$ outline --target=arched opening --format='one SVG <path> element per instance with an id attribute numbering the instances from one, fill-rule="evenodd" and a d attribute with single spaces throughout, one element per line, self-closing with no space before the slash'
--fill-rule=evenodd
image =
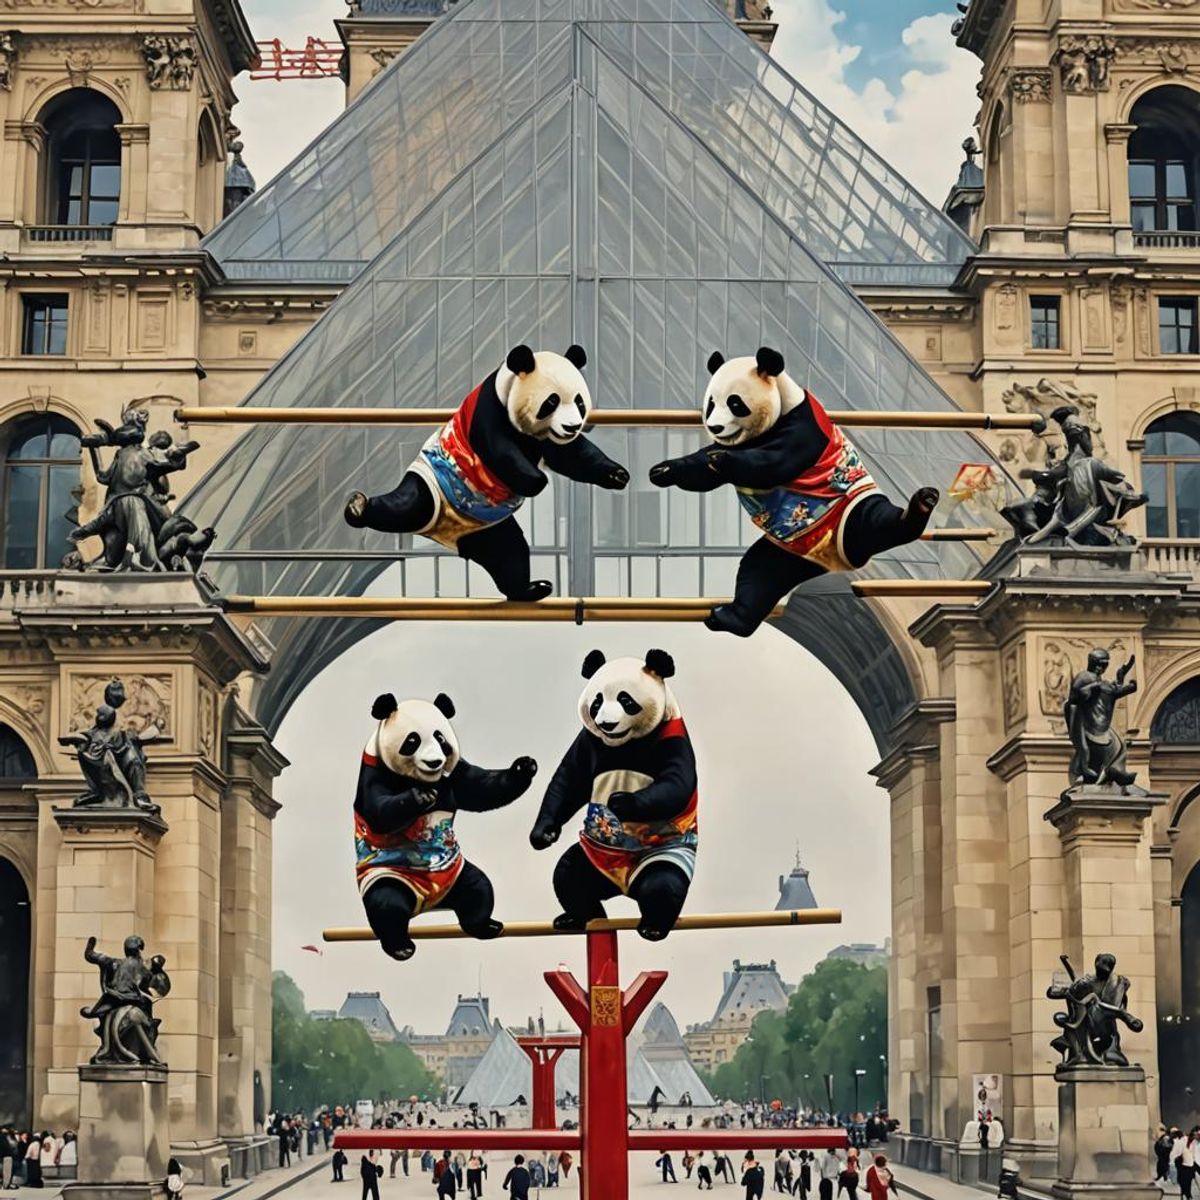
<path id="1" fill-rule="evenodd" d="M 1175 412 L 1158 419 L 1147 428 L 1142 456 L 1143 486 L 1150 498 L 1146 510 L 1147 535 L 1151 537 L 1180 538 L 1200 538 L 1200 418 L 1191 413 Z"/>
<path id="2" fill-rule="evenodd" d="M 46 170 L 43 181 L 42 218 L 49 225 L 107 227 L 118 221 L 121 183 L 121 142 L 117 127 L 123 118 L 112 100 L 91 89 L 76 88 L 57 96 L 41 115 L 47 138 Z"/>
<path id="3" fill-rule="evenodd" d="M 81 444 L 79 431 L 71 421 L 54 413 L 18 419 L 11 427 L 5 442 L 1 495 L 3 499 L 3 560 L 5 569 L 48 569 L 57 567 L 72 546 L 68 535 L 74 524 L 70 517 L 76 503 L 72 495 L 81 480 Z"/>
<path id="4" fill-rule="evenodd" d="M 198 129 L 197 141 L 196 222 L 202 232 L 208 232 L 222 216 L 225 163 L 212 113 L 206 110 L 201 116 Z"/>
<path id="5" fill-rule="evenodd" d="M 1175 745 L 1200 745 L 1200 675 L 1174 689 L 1158 709 L 1151 726 L 1151 742 Z"/>
<path id="6" fill-rule="evenodd" d="M 1137 126 L 1128 143 L 1128 173 L 1132 224 L 1135 232 L 1164 231 L 1195 231 L 1200 225 L 1197 219 L 1197 180 L 1200 167 L 1200 96 L 1188 89 L 1177 86 L 1167 86 L 1150 91 L 1133 106 L 1129 123 Z"/>

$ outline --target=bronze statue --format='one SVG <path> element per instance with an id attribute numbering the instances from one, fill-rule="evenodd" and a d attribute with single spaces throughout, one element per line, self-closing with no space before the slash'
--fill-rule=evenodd
<path id="1" fill-rule="evenodd" d="M 1144 1022 L 1128 1013 L 1126 1001 L 1131 984 L 1126 976 L 1115 974 L 1116 957 L 1103 952 L 1095 958 L 1095 973 L 1076 976 L 1067 955 L 1060 956 L 1070 980 L 1069 984 L 1052 984 L 1047 991 L 1048 999 L 1065 1001 L 1068 1012 L 1054 1014 L 1054 1022 L 1061 1032 L 1050 1044 L 1061 1053 L 1063 1066 L 1129 1066 L 1128 1060 L 1121 1049 L 1119 1024 L 1125 1024 L 1134 1034 L 1142 1031 Z"/>
<path id="2" fill-rule="evenodd" d="M 114 680 L 105 688 L 105 702 L 97 708 L 93 728 L 59 737 L 59 744 L 76 747 L 79 765 L 89 789 L 75 800 L 75 807 L 114 809 L 135 809 L 155 815 L 160 813 L 160 807 L 152 802 L 145 789 L 146 761 L 144 745 L 161 739 L 162 735 L 152 727 L 139 734 L 117 727 L 117 711 L 126 701 L 126 692 L 121 680 Z"/>
<path id="3" fill-rule="evenodd" d="M 1022 472 L 1022 477 L 1033 478 L 1036 489 L 1033 498 L 1000 510 L 1002 514 L 1025 544 L 1054 543 L 1074 548 L 1131 545 L 1134 539 L 1113 526 L 1124 514 L 1148 502 L 1148 495 L 1135 491 L 1122 472 L 1094 457 L 1093 433 L 1074 405 L 1062 405 L 1050 417 L 1060 425 L 1067 448 L 1066 458 L 1057 462 L 1049 452 L 1045 472 Z"/>
<path id="4" fill-rule="evenodd" d="M 1133 655 L 1118 669 L 1114 681 L 1103 678 L 1111 657 L 1104 649 L 1094 649 L 1088 654 L 1087 669 L 1077 674 L 1072 681 L 1063 709 L 1069 736 L 1074 750 L 1069 769 L 1070 784 L 1114 785 L 1124 788 L 1134 783 L 1137 774 L 1126 769 L 1127 748 L 1121 736 L 1112 726 L 1116 701 L 1137 691 L 1137 681 L 1125 682 L 1134 665 Z"/>
<path id="5" fill-rule="evenodd" d="M 216 535 L 212 529 L 199 530 L 188 518 L 171 512 L 170 475 L 186 468 L 188 456 L 200 447 L 194 440 L 176 446 L 171 434 L 163 430 L 146 437 L 147 413 L 130 409 L 123 414 L 121 425 L 115 428 L 102 420 L 95 421 L 102 433 L 85 436 L 81 441 L 88 448 L 97 480 L 107 488 L 102 511 L 91 521 L 71 531 L 70 538 L 77 543 L 89 537 L 99 537 L 104 544 L 100 556 L 86 563 L 77 550 L 68 555 L 63 566 L 79 569 L 87 567 L 110 571 L 199 571 L 203 557 Z M 101 447 L 116 447 L 116 453 L 106 469 L 97 450 Z"/>
<path id="6" fill-rule="evenodd" d="M 84 954 L 85 960 L 99 967 L 101 995 L 96 1003 L 80 1010 L 83 1018 L 99 1022 L 96 1031 L 101 1045 L 90 1061 L 94 1064 L 162 1064 L 156 1045 L 160 1022 L 152 1013 L 153 1004 L 168 993 L 171 985 L 163 956 L 153 956 L 148 964 L 143 960 L 144 940 L 134 934 L 124 940 L 124 958 L 110 957 L 96 951 L 96 937 L 89 938 Z"/>

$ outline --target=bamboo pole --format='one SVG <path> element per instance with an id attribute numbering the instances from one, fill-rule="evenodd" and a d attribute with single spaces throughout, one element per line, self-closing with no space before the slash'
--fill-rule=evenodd
<path id="1" fill-rule="evenodd" d="M 296 407 L 236 406 L 184 406 L 175 411 L 176 420 L 183 424 L 329 425 L 439 426 L 449 420 L 456 410 L 435 408 Z M 829 418 L 842 426 L 929 430 L 1041 430 L 1045 419 L 1033 415 L 950 411 L 863 410 L 829 411 Z M 593 411 L 588 419 L 591 426 L 695 428 L 701 424 L 701 412 L 690 409 L 611 409 Z"/>
<path id="2" fill-rule="evenodd" d="M 673 932 L 704 930 L 841 924 L 843 915 L 839 909 L 811 909 L 755 912 L 682 915 L 675 923 Z M 550 922 L 507 922 L 500 937 L 524 938 L 554 936 L 579 936 L 585 932 L 627 931 L 637 929 L 639 917 L 621 917 L 589 921 L 586 931 L 560 931 Z M 414 924 L 409 927 L 409 936 L 416 940 L 464 939 L 470 937 L 456 924 L 426 925 Z M 378 940 L 373 930 L 363 927 L 336 927 L 323 930 L 323 940 L 327 943 L 366 942 Z"/>
<path id="3" fill-rule="evenodd" d="M 940 528 L 929 530 L 922 534 L 920 540 L 931 542 L 954 541 L 964 542 L 981 541 L 987 541 L 997 537 L 1003 536 L 1003 531 L 985 527 L 977 528 Z"/>
<path id="4" fill-rule="evenodd" d="M 981 598 L 991 590 L 994 584 L 985 580 L 929 580 L 908 579 L 904 580 L 868 580 L 852 582 L 851 587 L 855 594 L 861 597 L 942 597 Z"/>

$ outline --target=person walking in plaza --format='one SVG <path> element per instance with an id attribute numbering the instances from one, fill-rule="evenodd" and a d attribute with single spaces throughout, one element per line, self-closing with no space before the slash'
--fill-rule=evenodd
<path id="1" fill-rule="evenodd" d="M 793 1194 L 799 1194 L 801 1200 L 808 1200 L 811 1191 L 812 1177 L 812 1155 L 803 1149 L 800 1153 L 800 1166 L 796 1174 Z"/>
<path id="2" fill-rule="evenodd" d="M 450 1156 L 450 1152 L 446 1151 L 444 1161 L 445 1165 L 436 1178 L 436 1189 L 438 1197 L 442 1200 L 454 1200 L 458 1190 L 458 1179 L 454 1164 Z"/>
<path id="3" fill-rule="evenodd" d="M 475 1149 L 467 1160 L 466 1167 L 466 1176 L 469 1200 L 479 1200 L 483 1193 L 483 1179 L 485 1167 L 482 1152 Z"/>
<path id="4" fill-rule="evenodd" d="M 834 1189 L 842 1170 L 842 1162 L 836 1151 L 832 1149 L 826 1149 L 822 1151 L 817 1165 L 819 1180 L 818 1186 L 819 1200 L 834 1200 Z"/>
<path id="5" fill-rule="evenodd" d="M 38 1188 L 44 1187 L 41 1167 L 42 1139 L 37 1133 L 32 1133 L 29 1138 L 24 1152 L 25 1181 L 24 1186 Z"/>
<path id="6" fill-rule="evenodd" d="M 848 1159 L 846 1166 L 838 1176 L 837 1187 L 838 1197 L 844 1191 L 848 1200 L 857 1200 L 857 1195 L 860 1179 L 857 1155 L 852 1155 Z"/>
<path id="7" fill-rule="evenodd" d="M 396 1170 L 397 1164 L 400 1158 L 400 1151 L 394 1148 L 390 1153 L 389 1171 L 388 1172 L 390 1180 L 396 1178 Z"/>
<path id="8" fill-rule="evenodd" d="M 873 1164 L 867 1171 L 866 1182 L 870 1200 L 889 1200 L 889 1192 L 898 1195 L 898 1189 L 894 1175 L 889 1167 L 887 1157 L 881 1153 L 875 1156 Z"/>
<path id="9" fill-rule="evenodd" d="M 1177 1169 L 1177 1178 L 1182 1200 L 1193 1200 L 1193 1184 L 1196 1173 L 1197 1142 L 1200 1138 L 1200 1127 L 1193 1127 L 1185 1137 L 1181 1135 L 1173 1147 L 1172 1156 Z"/>
<path id="10" fill-rule="evenodd" d="M 743 1173 L 741 1183 L 745 1190 L 745 1200 L 762 1200 L 765 1181 L 765 1173 L 761 1165 L 754 1157 L 752 1153 L 748 1153 L 743 1162 Z"/>
<path id="11" fill-rule="evenodd" d="M 11 1127 L 6 1126 L 0 1129 L 0 1189 L 8 1190 L 12 1185 L 14 1166 L 18 1143 L 16 1134 Z"/>
<path id="12" fill-rule="evenodd" d="M 560 1167 L 558 1154 L 552 1152 L 547 1156 L 546 1171 L 546 1188 L 557 1188 L 559 1185 L 559 1173 Z"/>
<path id="13" fill-rule="evenodd" d="M 690 1150 L 685 1150 L 680 1162 L 685 1172 L 685 1179 L 690 1181 L 695 1163 L 695 1157 L 691 1154 Z"/>
<path id="14" fill-rule="evenodd" d="M 1155 1182 L 1165 1182 L 1169 1180 L 1171 1149 L 1173 1142 L 1172 1132 L 1168 1132 L 1167 1128 L 1160 1123 L 1157 1128 L 1156 1139 L 1153 1146 L 1156 1163 Z"/>
<path id="15" fill-rule="evenodd" d="M 511 1200 L 528 1200 L 528 1195 L 531 1182 L 531 1174 L 524 1164 L 526 1159 L 521 1155 L 516 1155 L 513 1164 L 503 1180 L 502 1187 L 508 1194 Z"/>
<path id="16" fill-rule="evenodd" d="M 291 1143 L 290 1124 L 286 1118 L 279 1117 L 277 1127 L 278 1149 L 278 1166 L 282 1168 L 291 1165 L 291 1158 L 290 1147 Z"/>
<path id="17" fill-rule="evenodd" d="M 362 1182 L 362 1200 L 380 1200 L 378 1181 L 383 1172 L 382 1164 L 378 1162 L 378 1151 L 372 1150 L 362 1157 L 360 1168 L 360 1174 Z"/>
<path id="18" fill-rule="evenodd" d="M 168 1200 L 181 1200 L 183 1194 L 185 1181 L 183 1168 L 178 1159 L 171 1157 L 168 1163 L 166 1176 L 163 1185 L 163 1191 Z"/>
<path id="19" fill-rule="evenodd" d="M 705 1160 L 705 1153 L 703 1150 L 699 1152 L 696 1166 L 698 1183 L 698 1189 L 702 1189 L 713 1190 L 713 1179 L 711 1170 L 708 1164 Z"/>
<path id="20" fill-rule="evenodd" d="M 409 1176 L 410 1150 L 406 1148 L 401 1151 L 401 1159 L 403 1175 L 407 1178 Z"/>
<path id="21" fill-rule="evenodd" d="M 563 1179 L 569 1179 L 571 1170 L 573 1165 L 573 1157 L 569 1151 L 564 1150 L 559 1153 L 558 1159 Z"/>
<path id="22" fill-rule="evenodd" d="M 539 1151 L 532 1158 L 527 1169 L 530 1176 L 530 1185 L 537 1189 L 542 1188 L 546 1182 L 546 1169 L 543 1152 Z"/>
<path id="23" fill-rule="evenodd" d="M 660 1156 L 655 1165 L 661 1169 L 663 1183 L 667 1182 L 676 1183 L 677 1181 L 672 1160 L 669 1152 L 664 1150 L 660 1152 Z"/>
<path id="24" fill-rule="evenodd" d="M 345 1152 L 338 1147 L 334 1152 L 331 1162 L 333 1173 L 332 1178 L 332 1182 L 344 1182 L 344 1169 L 348 1160 Z"/>

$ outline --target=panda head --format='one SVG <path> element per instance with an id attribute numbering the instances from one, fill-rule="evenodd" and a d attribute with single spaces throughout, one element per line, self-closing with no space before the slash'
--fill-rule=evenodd
<path id="1" fill-rule="evenodd" d="M 752 357 L 740 357 L 727 362 L 719 352 L 712 353 L 707 364 L 711 377 L 704 399 L 702 415 L 706 431 L 717 444 L 728 447 L 740 444 L 762 435 L 803 398 L 803 392 L 785 372 L 783 356 L 778 352 L 764 346 Z"/>
<path id="2" fill-rule="evenodd" d="M 585 729 L 610 746 L 619 746 L 654 732 L 664 721 L 679 716 L 677 703 L 666 681 L 675 674 L 675 665 L 670 655 L 660 650 L 650 650 L 643 659 L 628 657 L 607 662 L 602 652 L 593 649 L 584 660 L 582 674 L 588 681 L 580 697 L 580 713 Z"/>
<path id="3" fill-rule="evenodd" d="M 371 714 L 380 722 L 367 750 L 392 772 L 427 784 L 433 784 L 450 775 L 459 763 L 458 741 L 450 720 L 455 714 L 454 704 L 446 695 L 440 693 L 432 703 L 424 700 L 407 700 L 398 703 L 390 693 L 376 698 Z"/>
<path id="4" fill-rule="evenodd" d="M 534 438 L 567 445 L 580 435 L 591 413 L 592 403 L 589 390 L 581 372 L 587 361 L 585 352 L 579 346 L 571 346 L 564 355 L 546 351 L 535 352 L 523 345 L 512 349 L 497 376 L 497 392 L 506 407 L 512 425 L 520 432 Z"/>

